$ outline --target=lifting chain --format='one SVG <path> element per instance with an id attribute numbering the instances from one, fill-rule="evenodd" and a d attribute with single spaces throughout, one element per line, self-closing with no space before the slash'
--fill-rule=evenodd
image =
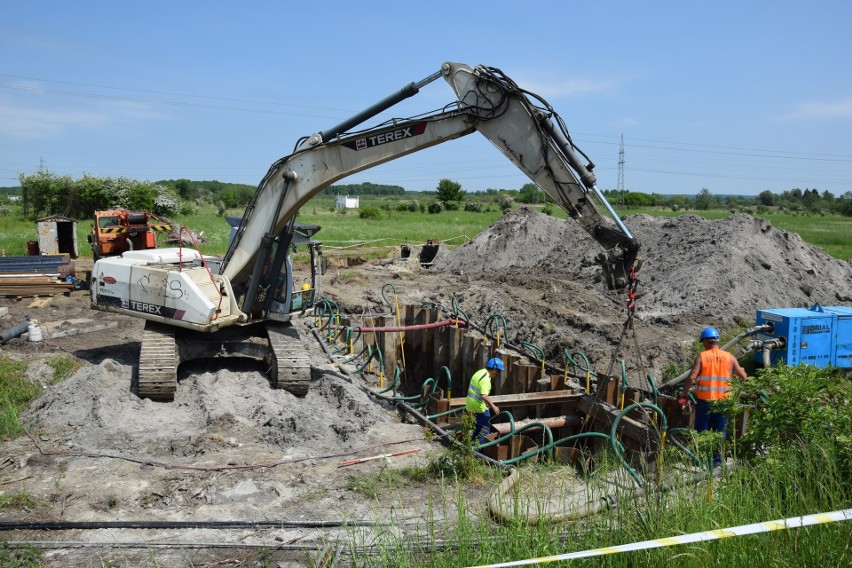
<path id="1" fill-rule="evenodd" d="M 629 319 L 632 319 L 635 312 L 636 289 L 639 281 L 636 275 L 636 270 L 635 266 L 631 266 L 629 282 L 627 287 L 628 297 L 626 306 Z"/>
<path id="2" fill-rule="evenodd" d="M 634 325 L 634 318 L 636 306 L 636 291 L 638 287 L 639 280 L 636 274 L 637 268 L 635 265 L 630 268 L 629 280 L 627 288 L 627 300 L 626 304 L 627 314 L 627 318 L 624 323 L 621 335 L 607 371 L 607 375 L 611 375 L 612 369 L 623 344 L 628 331 L 632 331 L 635 346 L 640 364 L 643 368 L 645 367 L 642 355 Z"/>

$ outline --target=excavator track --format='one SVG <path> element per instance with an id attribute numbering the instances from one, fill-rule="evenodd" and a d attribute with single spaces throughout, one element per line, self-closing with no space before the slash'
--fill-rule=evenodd
<path id="1" fill-rule="evenodd" d="M 266 326 L 269 341 L 270 353 L 270 360 L 269 377 L 273 388 L 283 389 L 297 396 L 306 396 L 311 380 L 311 369 L 309 357 L 297 331 L 292 325 L 268 321 Z"/>
<path id="2" fill-rule="evenodd" d="M 178 354 L 174 328 L 147 321 L 144 329 L 138 369 L 138 397 L 161 401 L 170 401 L 174 399 L 177 383 Z"/>

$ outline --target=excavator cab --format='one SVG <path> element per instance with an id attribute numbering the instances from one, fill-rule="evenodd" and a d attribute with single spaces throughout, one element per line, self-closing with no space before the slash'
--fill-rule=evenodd
<path id="1" fill-rule="evenodd" d="M 326 259 L 322 256 L 321 243 L 311 237 L 321 229 L 319 225 L 295 224 L 289 246 L 283 251 L 285 257 L 283 265 L 284 269 L 278 274 L 276 288 L 268 307 L 269 319 L 281 321 L 288 321 L 293 314 L 304 314 L 308 309 L 312 308 L 319 295 L 321 287 L 321 277 L 325 273 Z M 309 266 L 310 272 L 302 282 L 298 283 L 295 277 L 291 254 L 299 253 L 302 247 L 307 248 L 309 255 Z M 279 244 L 275 242 L 271 258 L 277 256 Z"/>

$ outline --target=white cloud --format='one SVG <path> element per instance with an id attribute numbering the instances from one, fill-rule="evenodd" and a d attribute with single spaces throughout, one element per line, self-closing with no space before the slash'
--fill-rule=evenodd
<path id="1" fill-rule="evenodd" d="M 0 97 L 0 119 L 3 135 L 7 140 L 32 140 L 53 138 L 75 129 L 98 130 L 162 116 L 145 104 L 109 101 L 105 102 L 97 101 L 93 104 L 77 107 L 69 105 L 50 105 L 46 99 L 42 99 L 39 84 L 21 85 L 30 95 L 23 100 L 11 100 Z"/>
<path id="2" fill-rule="evenodd" d="M 525 90 L 539 95 L 546 99 L 553 99 L 581 94 L 610 92 L 614 90 L 624 82 L 624 79 L 615 78 L 601 79 L 574 78 L 549 82 L 517 80 L 517 83 Z"/>
<path id="3" fill-rule="evenodd" d="M 790 113 L 781 117 L 780 120 L 798 120 L 816 118 L 839 118 L 843 119 L 852 118 L 852 97 L 833 102 L 815 102 L 801 103 Z"/>

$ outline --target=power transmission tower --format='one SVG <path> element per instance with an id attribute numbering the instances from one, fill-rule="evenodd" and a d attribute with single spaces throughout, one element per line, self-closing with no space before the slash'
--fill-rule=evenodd
<path id="1" fill-rule="evenodd" d="M 623 135 L 622 133 L 621 138 L 619 153 L 618 170 L 618 179 L 617 188 L 620 192 L 624 190 L 624 165 L 625 161 L 624 156 L 624 146 Z"/>

